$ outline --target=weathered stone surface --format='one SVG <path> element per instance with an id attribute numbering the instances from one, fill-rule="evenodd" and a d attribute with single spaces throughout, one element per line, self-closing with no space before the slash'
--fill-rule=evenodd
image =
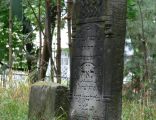
<path id="1" fill-rule="evenodd" d="M 123 68 L 123 56 L 126 26 L 126 0 L 73 0 L 73 19 L 72 23 L 73 35 L 72 51 L 71 66 L 71 81 L 70 86 L 71 96 L 69 118 L 71 120 L 121 120 L 121 100 L 122 96 L 121 94 L 122 90 Z"/>
<path id="2" fill-rule="evenodd" d="M 28 116 L 29 120 L 53 120 L 55 116 L 59 116 L 59 115 L 63 114 L 62 108 L 65 112 L 67 111 L 69 102 L 68 101 L 68 92 L 67 88 L 59 84 L 53 83 L 43 82 L 39 82 L 34 84 L 33 84 L 31 88 L 29 102 L 29 111 Z"/>

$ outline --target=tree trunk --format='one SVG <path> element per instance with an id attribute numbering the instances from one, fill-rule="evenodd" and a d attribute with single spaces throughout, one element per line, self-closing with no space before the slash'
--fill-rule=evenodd
<path id="1" fill-rule="evenodd" d="M 72 18 L 72 5 L 73 1 L 72 0 L 68 0 L 67 3 L 67 10 L 68 8 L 67 15 L 67 21 L 68 33 L 68 37 L 69 51 L 69 56 L 70 62 L 71 64 L 71 60 L 72 52 L 71 54 L 72 50 L 72 47 L 71 49 L 72 43 L 72 39 L 71 26 L 72 20 L 71 22 Z M 70 67 L 71 69 L 71 65 L 70 63 Z M 69 84 L 70 83 L 66 84 L 69 85 Z"/>
<path id="2" fill-rule="evenodd" d="M 73 17 L 73 43 L 72 50 L 71 73 L 71 81 L 70 85 L 71 97 L 70 105 L 69 120 L 87 120 L 91 119 L 102 120 L 121 120 L 122 102 L 122 93 L 123 71 L 123 58 L 125 38 L 126 26 L 126 12 L 127 6 L 126 0 L 77 0 L 72 4 L 74 4 Z"/>
<path id="3" fill-rule="evenodd" d="M 57 83 L 61 83 L 61 0 L 57 0 L 57 50 L 56 61 L 57 75 L 56 73 L 57 79 Z"/>
<path id="4" fill-rule="evenodd" d="M 143 13 L 141 8 L 141 4 L 139 0 L 138 2 L 139 9 L 141 20 L 141 28 L 142 32 L 140 41 L 142 42 L 143 50 L 144 56 L 143 54 L 144 60 L 144 70 L 143 79 L 144 81 L 148 81 L 149 83 L 149 79 L 148 64 L 148 52 L 147 45 L 147 41 L 145 37 L 144 26 L 144 22 Z"/>
<path id="5" fill-rule="evenodd" d="M 68 39 L 69 49 L 69 53 L 71 59 L 71 48 L 72 44 L 71 33 L 71 24 L 72 10 L 72 0 L 68 0 L 67 3 L 67 10 L 68 8 L 67 13 L 67 19 L 68 33 Z"/>
<path id="6" fill-rule="evenodd" d="M 56 23 L 57 9 L 57 5 L 55 4 L 53 5 L 52 6 L 52 11 L 51 9 L 52 13 L 51 15 L 52 21 L 51 19 L 52 23 L 52 32 L 51 30 L 52 34 L 52 39 L 53 41 L 54 28 L 55 30 Z M 51 54 L 51 60 L 50 58 L 51 64 L 51 79 L 53 83 L 54 81 L 54 74 L 58 73 L 57 72 L 53 59 L 53 54 Z M 51 45 L 51 50 L 53 53 L 52 47 Z M 55 55 L 54 54 L 54 56 L 55 56 Z"/>
<path id="7" fill-rule="evenodd" d="M 41 69 L 40 73 L 41 77 L 40 76 L 41 80 L 44 80 L 45 76 L 46 78 L 46 73 L 49 61 L 49 59 L 51 55 L 51 42 L 52 38 L 51 31 L 51 2 L 50 0 L 46 0 L 46 16 L 45 31 L 45 37 L 44 39 L 43 50 L 41 64 Z"/>
<path id="8" fill-rule="evenodd" d="M 41 0 L 39 0 L 38 14 L 39 24 L 39 40 L 40 44 L 39 49 L 39 63 L 38 72 L 41 73 L 40 72 L 41 68 L 40 70 L 41 64 L 41 58 L 42 44 L 42 34 L 41 29 L 42 31 L 41 22 Z M 41 77 L 39 73 L 38 75 L 38 80 L 42 79 L 41 78 Z"/>
<path id="9" fill-rule="evenodd" d="M 13 24 L 12 11 L 12 0 L 10 0 L 10 4 L 9 15 L 9 81 L 13 80 L 12 79 L 12 65 L 13 61 L 12 54 L 13 53 L 12 48 L 12 34 L 13 30 L 12 32 L 13 28 Z"/>

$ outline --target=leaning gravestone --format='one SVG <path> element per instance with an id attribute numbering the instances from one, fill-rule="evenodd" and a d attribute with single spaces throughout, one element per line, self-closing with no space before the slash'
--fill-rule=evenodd
<path id="1" fill-rule="evenodd" d="M 73 44 L 72 48 L 71 71 L 71 80 L 70 89 L 71 93 L 70 104 L 69 119 L 72 120 L 121 120 L 121 115 L 122 93 L 123 65 L 123 58 L 124 48 L 126 20 L 126 0 L 73 0 Z"/>
<path id="2" fill-rule="evenodd" d="M 55 117 L 60 116 L 61 116 L 65 113 L 63 112 L 67 112 L 69 104 L 67 96 L 68 95 L 68 91 L 67 88 L 59 84 L 46 82 L 39 82 L 34 84 L 33 84 L 31 88 L 29 102 L 29 108 L 28 119 L 31 120 L 55 120 Z"/>

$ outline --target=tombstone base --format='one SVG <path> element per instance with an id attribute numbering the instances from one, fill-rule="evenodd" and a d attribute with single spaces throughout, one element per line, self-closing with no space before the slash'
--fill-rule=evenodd
<path id="1" fill-rule="evenodd" d="M 67 88 L 59 84 L 48 82 L 38 82 L 34 84 L 33 84 L 31 88 L 29 102 L 29 108 L 28 119 L 31 120 L 53 120 L 56 116 L 60 116 L 61 115 L 65 112 L 67 112 L 69 104 L 67 96 L 68 95 L 68 91 Z"/>

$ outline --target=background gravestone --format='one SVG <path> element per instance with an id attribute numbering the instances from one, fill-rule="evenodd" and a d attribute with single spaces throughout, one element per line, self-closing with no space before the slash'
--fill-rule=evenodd
<path id="1" fill-rule="evenodd" d="M 71 120 L 121 120 L 121 106 L 123 70 L 123 58 L 124 48 L 126 20 L 126 0 L 75 0 L 73 8 L 73 40 L 71 66 L 71 82 L 70 86 L 71 96 L 69 118 Z"/>
<path id="2" fill-rule="evenodd" d="M 54 120 L 54 118 L 58 116 L 62 116 L 65 112 L 67 112 L 69 104 L 68 99 L 68 92 L 67 88 L 59 84 L 53 83 L 43 82 L 40 82 L 33 84 L 31 88 L 29 102 L 29 111 L 28 116 L 29 120 Z"/>
<path id="3" fill-rule="evenodd" d="M 11 3 L 12 7 L 12 13 L 14 17 L 15 15 L 18 19 L 18 20 L 22 21 L 23 17 L 22 19 L 23 15 L 23 11 L 22 4 L 22 0 L 11 0 L 12 4 Z"/>

